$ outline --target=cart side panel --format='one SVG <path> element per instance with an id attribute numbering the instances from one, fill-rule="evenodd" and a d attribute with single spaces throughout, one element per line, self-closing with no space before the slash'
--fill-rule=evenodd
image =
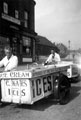
<path id="1" fill-rule="evenodd" d="M 31 91 L 32 95 L 31 93 L 32 97 L 32 101 L 34 104 L 34 102 L 39 100 L 43 98 L 52 94 L 53 90 L 53 80 L 55 75 L 56 77 L 56 73 L 54 74 L 49 74 L 39 77 L 35 78 L 31 80 L 31 84 L 32 88 L 31 86 Z"/>
<path id="2" fill-rule="evenodd" d="M 5 102 L 20 103 L 26 103 L 31 104 L 31 99 L 30 84 L 30 80 L 28 79 L 2 79 L 1 82 L 2 98 L 3 99 L 1 101 Z"/>
<path id="3" fill-rule="evenodd" d="M 68 78 L 70 78 L 77 77 L 79 74 L 79 70 L 76 64 L 70 65 L 70 67 L 71 68 L 67 69 L 67 74 Z"/>
<path id="4" fill-rule="evenodd" d="M 71 67 L 67 69 L 67 77 L 70 78 L 72 77 L 72 65 L 69 66 Z"/>

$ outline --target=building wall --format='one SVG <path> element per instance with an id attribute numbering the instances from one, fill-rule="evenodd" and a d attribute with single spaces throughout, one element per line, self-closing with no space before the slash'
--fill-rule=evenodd
<path id="1" fill-rule="evenodd" d="M 32 0 L 0 0 L 0 41 L 5 40 L 3 41 L 7 40 L 6 41 L 5 43 L 4 41 L 3 47 L 7 43 L 10 44 L 13 50 L 13 53 L 17 55 L 19 59 L 19 61 L 20 63 L 28 61 L 28 62 L 32 61 L 31 62 L 35 59 L 35 35 L 36 37 L 35 28 L 34 16 L 34 12 L 35 2 Z"/>

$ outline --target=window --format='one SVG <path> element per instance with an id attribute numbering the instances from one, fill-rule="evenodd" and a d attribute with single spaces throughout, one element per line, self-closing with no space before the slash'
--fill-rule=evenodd
<path id="1" fill-rule="evenodd" d="M 31 56 L 31 38 L 23 36 L 22 40 L 23 38 L 23 54 L 26 54 L 27 56 Z"/>
<path id="2" fill-rule="evenodd" d="M 31 46 L 31 39 L 28 37 L 23 36 L 23 46 Z"/>
<path id="3" fill-rule="evenodd" d="M 26 28 L 28 27 L 26 19 L 24 25 Z"/>
<path id="4" fill-rule="evenodd" d="M 3 4 L 3 12 L 6 14 L 8 14 L 8 5 L 5 1 Z"/>
<path id="5" fill-rule="evenodd" d="M 25 11 L 24 15 L 25 13 L 25 20 L 29 19 L 28 18 L 28 13 Z"/>
<path id="6" fill-rule="evenodd" d="M 19 19 L 17 18 L 19 18 L 19 14 L 18 10 L 15 10 L 15 18 Z"/>
<path id="7" fill-rule="evenodd" d="M 7 44 L 9 44 L 10 40 L 7 36 L 3 37 L 5 36 L 0 36 L 0 60 L 5 56 L 4 51 L 4 46 Z"/>
<path id="8" fill-rule="evenodd" d="M 28 25 L 28 12 L 26 11 L 24 11 L 24 27 L 26 27 L 27 29 Z"/>

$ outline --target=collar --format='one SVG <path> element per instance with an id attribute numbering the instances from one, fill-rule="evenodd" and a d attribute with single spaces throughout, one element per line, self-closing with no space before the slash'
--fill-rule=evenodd
<path id="1" fill-rule="evenodd" d="M 8 59 L 6 55 L 6 57 L 8 61 L 13 57 L 13 53 L 9 59 Z"/>

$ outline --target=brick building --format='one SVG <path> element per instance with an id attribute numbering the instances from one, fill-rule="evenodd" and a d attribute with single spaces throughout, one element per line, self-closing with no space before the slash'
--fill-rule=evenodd
<path id="1" fill-rule="evenodd" d="M 35 14 L 34 16 L 35 1 L 33 0 L 0 0 L 0 58 L 1 60 L 4 54 L 3 53 L 3 48 L 7 43 L 11 45 L 13 52 L 13 53 L 17 55 L 19 59 L 19 63 L 26 62 L 31 62 L 35 60 L 35 48 L 36 42 L 35 37 L 37 34 L 35 32 Z"/>

